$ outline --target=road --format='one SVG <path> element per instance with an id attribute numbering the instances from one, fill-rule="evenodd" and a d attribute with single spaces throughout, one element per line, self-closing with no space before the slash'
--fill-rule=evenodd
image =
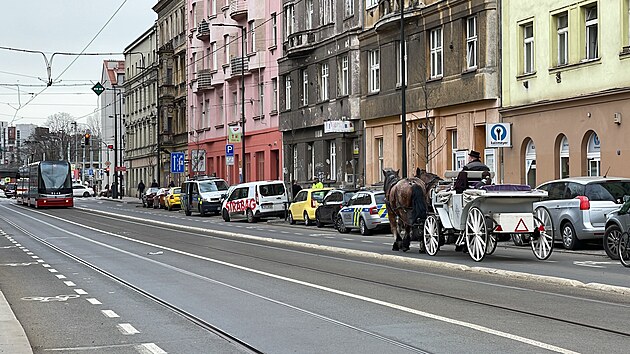
<path id="1" fill-rule="evenodd" d="M 78 201 L 75 209 L 36 210 L 24 208 L 5 201 L 0 202 L 0 287 L 23 326 L 35 352 L 162 353 L 258 352 L 273 353 L 346 353 L 555 352 L 623 352 L 630 337 L 627 321 L 630 316 L 630 298 L 619 289 L 595 290 L 594 282 L 623 287 L 628 284 L 628 270 L 610 263 L 598 252 L 555 252 L 548 262 L 537 261 L 528 248 L 502 247 L 480 264 L 446 246 L 435 258 L 413 252 L 393 253 L 388 235 L 364 237 L 357 234 L 340 235 L 332 230 L 272 224 L 225 223 L 217 217 L 186 217 L 183 213 L 146 209 L 134 205 L 87 199 Z"/>

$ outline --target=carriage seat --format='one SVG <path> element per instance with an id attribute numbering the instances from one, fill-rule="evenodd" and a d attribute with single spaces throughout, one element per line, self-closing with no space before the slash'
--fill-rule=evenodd
<path id="1" fill-rule="evenodd" d="M 483 171 L 466 171 L 468 179 L 469 180 L 477 180 L 477 181 L 481 180 L 482 175 Z M 453 181 L 458 178 L 457 177 L 460 172 L 461 171 L 447 170 L 445 173 L 445 178 L 449 178 L 453 180 Z M 491 178 L 494 178 L 495 174 L 494 172 L 490 172 L 491 176 Z"/>
<path id="2" fill-rule="evenodd" d="M 532 190 L 531 186 L 527 185 L 507 184 L 500 184 L 498 185 L 489 185 L 481 187 L 482 190 L 495 192 L 508 191 L 530 191 Z"/>

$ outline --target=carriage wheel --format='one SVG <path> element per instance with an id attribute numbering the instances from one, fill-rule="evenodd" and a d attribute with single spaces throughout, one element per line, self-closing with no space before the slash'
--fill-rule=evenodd
<path id="1" fill-rule="evenodd" d="M 618 240 L 618 246 L 617 248 L 619 255 L 620 260 L 623 266 L 630 267 L 630 234 L 627 232 L 623 232 L 620 236 Z"/>
<path id="2" fill-rule="evenodd" d="M 488 240 L 488 232 L 485 217 L 482 211 L 478 207 L 473 207 L 469 210 L 466 222 L 465 237 L 469 255 L 474 261 L 479 262 L 485 257 Z"/>
<path id="3" fill-rule="evenodd" d="M 432 256 L 436 255 L 440 247 L 439 243 L 440 239 L 440 235 L 439 222 L 435 215 L 429 215 L 425 221 L 423 230 L 424 230 L 423 236 L 426 253 Z"/>
<path id="4" fill-rule="evenodd" d="M 549 258 L 553 250 L 554 242 L 553 226 L 550 215 L 546 209 L 540 207 L 535 210 L 535 224 L 539 232 L 539 237 L 531 237 L 530 244 L 533 252 L 537 259 L 541 260 L 545 260 Z"/>
<path id="5" fill-rule="evenodd" d="M 493 254 L 496 249 L 497 245 L 497 239 L 495 234 L 491 233 L 488 237 L 488 241 L 486 247 L 486 255 L 490 255 Z"/>

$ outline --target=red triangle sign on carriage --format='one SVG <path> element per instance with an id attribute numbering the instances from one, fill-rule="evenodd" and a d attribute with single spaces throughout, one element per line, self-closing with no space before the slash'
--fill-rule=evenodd
<path id="1" fill-rule="evenodd" d="M 514 231 L 517 232 L 529 232 L 529 231 L 523 219 L 521 218 L 518 223 Z M 522 229 L 521 227 L 522 225 Z"/>

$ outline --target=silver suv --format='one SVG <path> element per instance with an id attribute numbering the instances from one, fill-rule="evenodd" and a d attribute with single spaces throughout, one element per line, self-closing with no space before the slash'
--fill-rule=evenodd
<path id="1" fill-rule="evenodd" d="M 603 239 L 607 215 L 620 207 L 624 199 L 624 195 L 630 195 L 630 179 L 613 177 L 572 177 L 544 183 L 537 188 L 548 192 L 548 197 L 540 202 L 534 203 L 534 207 L 538 216 L 545 224 L 551 226 L 554 239 L 561 240 L 566 249 L 576 249 L 583 240 Z"/>

